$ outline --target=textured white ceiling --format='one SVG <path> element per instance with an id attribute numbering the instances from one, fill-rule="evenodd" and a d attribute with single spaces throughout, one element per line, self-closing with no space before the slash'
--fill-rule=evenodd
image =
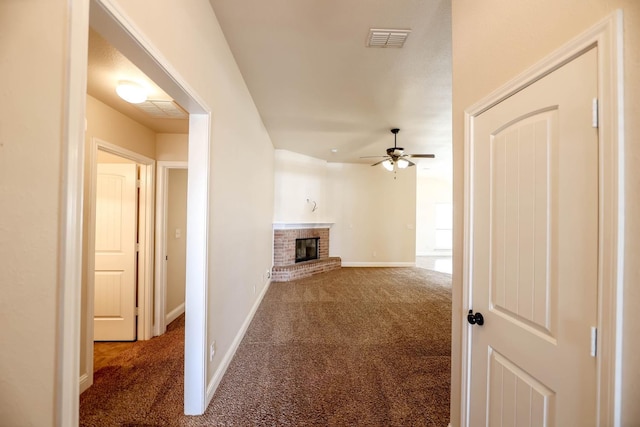
<path id="1" fill-rule="evenodd" d="M 399 127 L 398 144 L 408 153 L 436 153 L 437 160 L 420 159 L 419 168 L 451 168 L 451 49 L 450 0 L 209 0 L 212 6 L 275 147 L 293 151 L 329 161 L 373 163 L 368 159 L 363 161 L 360 156 L 383 155 L 387 147 L 394 146 L 390 128 Z M 365 48 L 369 28 L 410 29 L 410 34 L 403 48 Z"/>
<path id="2" fill-rule="evenodd" d="M 172 100 L 168 95 L 123 55 L 96 32 L 90 29 L 89 35 L 88 58 L 87 90 L 88 94 L 134 120 L 159 133 L 188 133 L 188 119 L 160 119 L 154 118 L 145 113 L 135 106 L 124 101 L 118 97 L 115 91 L 118 81 L 123 80 L 135 81 L 147 88 L 149 99 L 158 100 Z"/>
<path id="3" fill-rule="evenodd" d="M 404 147 L 406 153 L 435 153 L 436 159 L 417 159 L 419 170 L 451 172 L 451 0 L 210 0 L 219 22 L 275 147 L 289 150 L 332 162 L 374 163 L 377 159 L 361 159 L 362 156 L 382 156 L 394 144 L 390 128 L 399 127 L 398 146 Z M 117 97 L 114 86 L 122 79 L 141 81 L 150 89 L 152 99 L 171 99 L 126 58 L 95 32 L 90 30 L 87 91 L 90 95 L 157 132 L 172 133 L 188 133 L 188 120 L 154 119 Z M 366 42 L 370 28 L 412 30 L 403 48 L 366 48 Z"/>

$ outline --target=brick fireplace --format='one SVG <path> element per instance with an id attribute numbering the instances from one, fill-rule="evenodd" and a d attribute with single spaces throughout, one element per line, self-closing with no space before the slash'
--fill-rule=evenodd
<path id="1" fill-rule="evenodd" d="M 272 273 L 272 280 L 276 282 L 285 282 L 310 276 L 319 273 L 330 271 L 341 267 L 341 259 L 337 257 L 329 257 L 329 230 L 330 224 L 274 224 L 274 259 Z M 308 239 L 310 238 L 318 238 L 317 259 L 296 263 L 296 239 Z"/>

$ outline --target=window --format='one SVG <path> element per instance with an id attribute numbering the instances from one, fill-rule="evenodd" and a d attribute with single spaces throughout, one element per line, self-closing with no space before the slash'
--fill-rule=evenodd
<path id="1" fill-rule="evenodd" d="M 434 250 L 452 250 L 452 203 L 440 203 L 435 205 L 435 239 Z"/>

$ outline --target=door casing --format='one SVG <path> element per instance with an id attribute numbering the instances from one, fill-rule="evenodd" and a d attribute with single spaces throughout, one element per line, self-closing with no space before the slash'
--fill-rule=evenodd
<path id="1" fill-rule="evenodd" d="M 88 33 L 89 25 L 100 28 L 103 35 L 130 59 L 190 113 L 189 138 L 188 230 L 186 302 L 190 315 L 186 322 L 185 339 L 189 344 L 185 349 L 185 414 L 192 415 L 202 414 L 206 408 L 207 398 L 206 350 L 207 346 L 207 265 L 209 201 L 209 146 L 211 122 L 211 110 L 199 95 L 129 20 L 113 0 L 69 0 L 69 20 L 67 72 L 65 76 L 64 135 L 65 146 L 62 151 L 63 190 L 61 195 L 60 228 L 58 323 L 59 335 L 56 352 L 55 426 L 77 425 L 79 421 L 79 399 L 80 343 L 82 264 L 82 226 L 84 171 L 85 119 Z"/>
<path id="2" fill-rule="evenodd" d="M 156 191 L 156 230 L 155 253 L 155 291 L 154 304 L 155 308 L 153 333 L 155 337 L 161 335 L 166 331 L 166 264 L 164 256 L 167 252 L 167 219 L 168 187 L 168 175 L 170 169 L 188 169 L 188 163 L 181 161 L 157 161 L 157 168 Z"/>
<path id="3" fill-rule="evenodd" d="M 136 25 L 130 21 L 117 2 L 112 0 L 91 0 L 90 17 L 91 26 L 127 57 L 189 113 L 188 161 L 187 270 L 185 300 L 187 315 L 185 321 L 185 341 L 184 414 L 189 415 L 199 415 L 205 412 L 207 404 L 207 355 L 208 253 L 209 233 L 208 229 L 209 211 L 210 141 L 212 117 L 210 108 L 199 95 L 144 35 Z"/>
<path id="4" fill-rule="evenodd" d="M 461 396 L 452 396 L 452 403 L 459 399 L 461 425 L 470 426 L 469 403 L 471 333 L 465 319 L 470 306 L 470 283 L 474 225 L 471 214 L 473 205 L 472 159 L 474 121 L 480 114 L 567 63 L 594 46 L 598 46 L 598 109 L 599 167 L 600 173 L 598 185 L 599 195 L 598 296 L 598 377 L 597 426 L 620 425 L 621 380 L 622 300 L 623 220 L 621 175 L 624 163 L 622 123 L 622 11 L 617 11 L 568 43 L 516 78 L 465 110 L 464 206 L 462 302 L 457 312 L 454 306 L 454 316 L 463 319 L 455 330 L 453 339 L 460 339 L 461 348 L 459 365 L 452 359 L 452 369 L 460 369 Z"/>
<path id="5" fill-rule="evenodd" d="M 106 152 L 134 161 L 140 165 L 140 186 L 138 220 L 139 238 L 139 250 L 137 274 L 138 288 L 137 292 L 138 310 L 137 337 L 142 340 L 150 339 L 153 335 L 152 330 L 153 321 L 152 314 L 153 287 L 154 215 L 154 194 L 155 160 L 97 138 L 92 138 L 90 146 L 89 161 L 91 187 L 89 192 L 90 202 L 90 210 L 87 239 L 88 248 L 95 248 L 95 235 L 96 213 L 95 193 L 97 177 L 97 162 L 98 150 Z M 87 331 L 85 347 L 86 351 L 84 355 L 87 372 L 83 374 L 80 380 L 80 393 L 93 384 L 93 350 L 94 336 L 93 329 L 94 307 L 94 276 L 90 273 L 87 277 L 87 306 L 85 322 Z M 95 261 L 93 256 L 89 256 L 87 260 L 87 271 L 93 272 L 95 268 Z"/>

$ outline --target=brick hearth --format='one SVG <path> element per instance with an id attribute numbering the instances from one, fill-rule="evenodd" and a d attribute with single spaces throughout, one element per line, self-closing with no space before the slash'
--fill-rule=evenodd
<path id="1" fill-rule="evenodd" d="M 341 259 L 338 257 L 329 257 L 329 228 L 298 228 L 294 229 L 274 229 L 274 265 L 272 269 L 272 280 L 276 282 L 284 282 L 310 276 L 316 274 L 333 270 L 341 267 Z M 296 239 L 309 238 L 315 238 L 319 238 L 318 259 L 295 263 L 295 257 Z"/>

